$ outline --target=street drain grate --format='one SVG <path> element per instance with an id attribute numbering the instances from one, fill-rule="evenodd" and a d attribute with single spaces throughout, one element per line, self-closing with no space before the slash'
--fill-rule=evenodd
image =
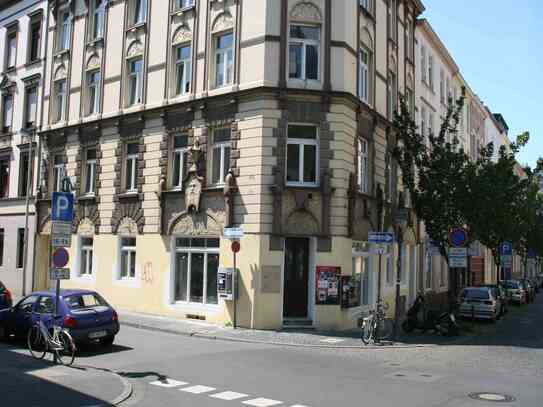
<path id="1" fill-rule="evenodd" d="M 475 400 L 485 401 L 492 402 L 512 402 L 516 400 L 513 396 L 503 394 L 493 393 L 472 393 L 468 395 L 470 396 L 469 397 Z"/>

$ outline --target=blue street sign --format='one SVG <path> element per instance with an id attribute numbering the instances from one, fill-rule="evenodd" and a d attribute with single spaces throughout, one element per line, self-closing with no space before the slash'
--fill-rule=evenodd
<path id="1" fill-rule="evenodd" d="M 66 222 L 72 222 L 73 218 L 73 213 L 74 201 L 72 193 L 62 192 L 53 192 L 52 199 L 51 218 L 53 222 L 57 221 Z"/>
<path id="2" fill-rule="evenodd" d="M 510 242 L 502 242 L 500 246 L 500 255 L 503 256 L 512 256 L 512 250 L 513 252 L 512 245 Z"/>
<path id="3" fill-rule="evenodd" d="M 527 256 L 530 259 L 535 259 L 537 257 L 536 252 L 534 249 L 530 248 L 528 251 Z"/>
<path id="4" fill-rule="evenodd" d="M 451 246 L 456 247 L 462 247 L 466 245 L 467 241 L 467 233 L 464 229 L 460 228 L 456 228 L 452 230 L 451 230 L 449 234 L 449 242 Z"/>
<path id="5" fill-rule="evenodd" d="M 390 232 L 370 232 L 368 235 L 368 242 L 374 244 L 392 244 L 394 240 L 394 234 Z"/>

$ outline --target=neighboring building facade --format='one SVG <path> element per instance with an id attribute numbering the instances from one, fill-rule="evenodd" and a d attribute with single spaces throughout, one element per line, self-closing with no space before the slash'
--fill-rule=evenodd
<path id="1" fill-rule="evenodd" d="M 17 296 L 31 291 L 34 262 L 35 211 L 34 206 L 37 145 L 36 138 L 32 136 L 39 127 L 42 113 L 41 103 L 46 36 L 47 1 L 26 0 L 22 1 L 5 1 L 0 7 L 0 59 L 2 76 L 0 82 L 0 278 Z M 23 274 L 26 244 L 28 253 L 25 276 Z M 28 223 L 28 239 L 26 243 L 25 232 Z M 29 194 L 29 204 L 27 209 L 26 200 Z"/>
<path id="2" fill-rule="evenodd" d="M 233 322 L 233 303 L 220 300 L 217 294 L 217 269 L 233 266 L 229 241 L 222 237 L 224 227 L 241 226 L 244 230 L 238 261 L 240 275 L 237 324 L 254 328 L 277 328 L 290 323 L 336 329 L 351 328 L 356 324 L 355 311 L 374 306 L 377 294 L 377 259 L 367 244 L 369 230 L 390 230 L 400 190 L 397 173 L 391 154 L 395 138 L 390 124 L 401 93 L 415 106 L 415 20 L 424 8 L 418 0 L 311 0 L 203 0 L 185 1 L 127 0 L 123 1 L 79 0 L 51 2 L 44 96 L 42 191 L 37 205 L 38 221 L 36 282 L 39 287 L 48 287 L 47 273 L 50 250 L 50 195 L 66 174 L 73 181 L 77 202 L 71 258 L 71 279 L 62 286 L 96 288 L 115 305 L 124 309 L 227 324 Z M 416 226 L 405 227 L 402 270 L 402 309 L 416 293 L 416 271 L 423 257 Z M 383 259 L 383 292 L 391 314 L 394 310 L 395 255 Z M 352 287 L 348 300 L 354 308 L 343 308 L 339 303 L 337 267 Z"/>

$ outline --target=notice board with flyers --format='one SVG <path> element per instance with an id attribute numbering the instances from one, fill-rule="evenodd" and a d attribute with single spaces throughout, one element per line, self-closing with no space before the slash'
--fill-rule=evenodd
<path id="1" fill-rule="evenodd" d="M 340 305 L 340 284 L 341 268 L 332 266 L 316 266 L 316 305 Z"/>

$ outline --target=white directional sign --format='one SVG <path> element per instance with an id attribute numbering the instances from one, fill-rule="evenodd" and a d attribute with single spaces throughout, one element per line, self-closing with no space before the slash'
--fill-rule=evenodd
<path id="1" fill-rule="evenodd" d="M 394 240 L 394 234 L 390 232 L 369 232 L 368 237 L 368 242 L 374 244 L 392 244 Z"/>
<path id="2" fill-rule="evenodd" d="M 453 248 L 449 248 L 449 267 L 454 268 L 467 268 L 467 248 L 461 247 L 455 247 Z"/>
<path id="3" fill-rule="evenodd" d="M 241 239 L 239 238 L 243 237 L 244 233 L 243 229 L 239 227 L 235 228 L 224 228 L 223 230 L 223 234 L 224 238 L 232 240 L 237 239 Z"/>
<path id="4" fill-rule="evenodd" d="M 385 255 L 388 253 L 388 249 L 389 245 L 383 244 L 375 244 L 377 245 L 373 245 L 370 249 L 370 252 L 374 254 Z"/>
<path id="5" fill-rule="evenodd" d="M 71 247 L 72 227 L 72 223 L 70 222 L 54 221 L 52 227 L 52 247 Z"/>
<path id="6" fill-rule="evenodd" d="M 66 280 L 70 279 L 70 269 L 66 268 L 51 268 L 49 274 L 49 279 L 52 280 Z"/>

